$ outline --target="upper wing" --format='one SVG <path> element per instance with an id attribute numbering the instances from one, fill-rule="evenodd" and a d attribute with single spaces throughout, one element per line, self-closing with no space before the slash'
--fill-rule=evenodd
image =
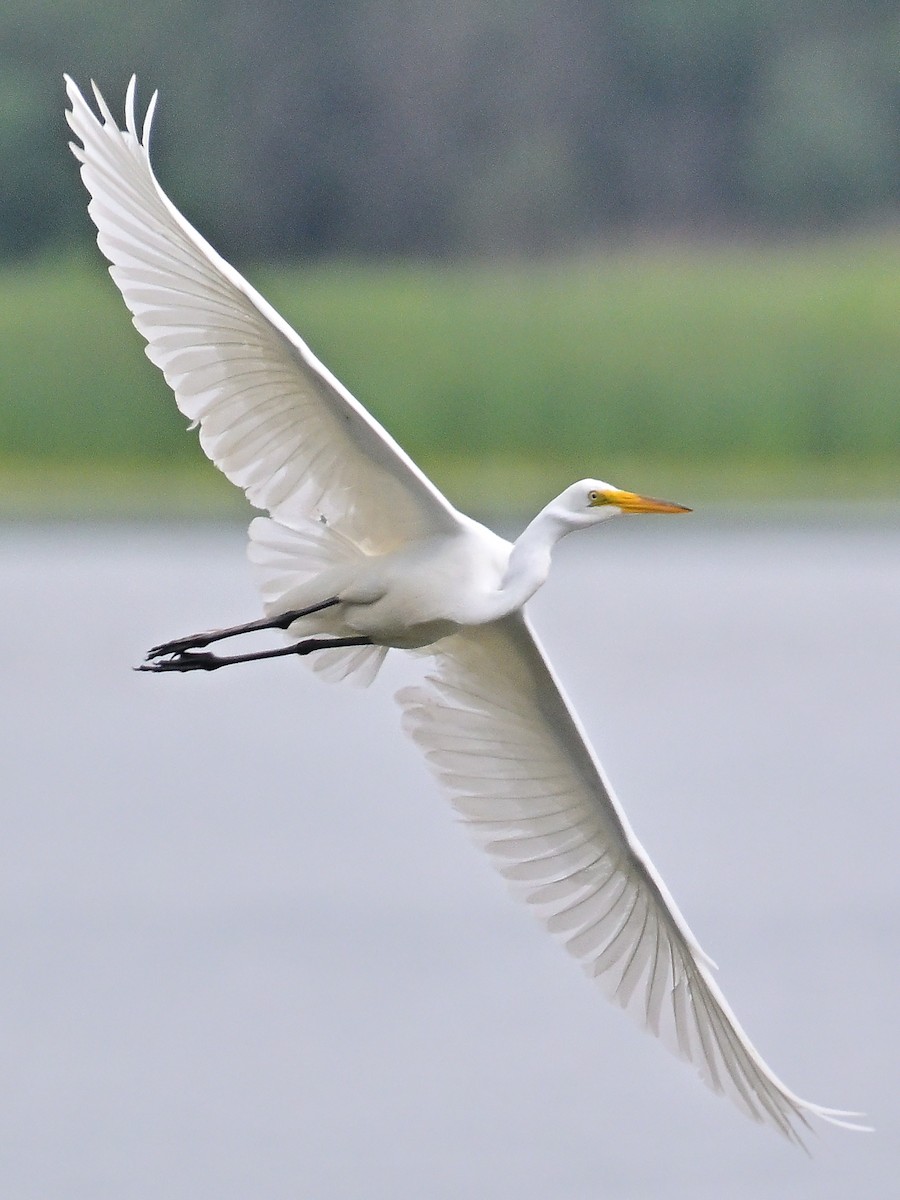
<path id="1" fill-rule="evenodd" d="M 112 265 L 109 270 L 147 343 L 146 354 L 161 368 L 182 412 L 199 425 L 202 448 L 231 481 L 243 488 L 251 502 L 291 526 L 317 511 L 352 535 L 364 549 L 388 550 L 415 535 L 456 529 L 456 511 L 394 441 L 308 349 L 303 341 L 234 268 L 224 261 L 178 211 L 156 182 L 149 160 L 148 138 L 156 97 L 150 103 L 140 137 L 135 123 L 134 78 L 128 88 L 124 130 L 120 130 L 98 90 L 94 89 L 102 121 L 93 112 L 72 79 L 65 79 L 72 108 L 66 117 L 81 145 L 71 143 L 91 198 L 89 212 L 98 229 L 98 245 Z"/>
<path id="2" fill-rule="evenodd" d="M 713 1090 L 727 1093 L 750 1117 L 771 1123 L 795 1142 L 808 1113 L 831 1120 L 851 1116 L 811 1104 L 791 1093 L 770 1070 L 740 1028 L 711 975 L 712 964 L 702 951 L 628 824 L 525 618 L 517 614 L 490 626 L 474 627 L 435 645 L 437 669 L 424 686 L 405 689 L 398 697 L 405 710 L 405 725 L 451 794 L 455 805 L 506 878 L 519 887 L 546 925 L 610 995 L 676 1052 L 693 1063 Z"/>

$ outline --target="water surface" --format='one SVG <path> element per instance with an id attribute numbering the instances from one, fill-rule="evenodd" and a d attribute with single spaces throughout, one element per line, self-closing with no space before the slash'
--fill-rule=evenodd
<path id="1" fill-rule="evenodd" d="M 900 976 L 897 780 L 899 529 L 884 515 L 842 523 L 624 521 L 562 544 L 551 580 L 532 606 L 535 619 L 639 833 L 704 946 L 719 963 L 724 992 L 769 1063 L 798 1092 L 826 1105 L 866 1108 L 879 1133 L 865 1137 L 822 1127 L 811 1160 L 741 1116 L 609 1004 L 506 891 L 457 825 L 413 747 L 400 736 L 392 692 L 418 669 L 401 655 L 369 691 L 321 683 L 299 663 L 275 661 L 202 676 L 147 677 L 130 671 L 147 646 L 168 637 L 258 615 L 239 530 L 219 527 L 10 527 L 0 532 L 3 749 L 0 1034 L 0 1194 L 18 1200 L 272 1200 L 689 1198 L 886 1197 L 900 1176 L 897 1005 Z"/>

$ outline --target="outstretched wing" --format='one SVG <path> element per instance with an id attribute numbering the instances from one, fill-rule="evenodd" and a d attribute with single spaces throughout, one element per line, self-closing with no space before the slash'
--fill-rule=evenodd
<path id="1" fill-rule="evenodd" d="M 88 210 L 98 229 L 98 243 L 139 331 L 147 340 L 146 354 L 161 368 L 183 414 L 200 425 L 200 440 L 206 454 L 256 505 L 291 527 L 318 513 L 353 537 L 365 549 L 388 550 L 418 535 L 457 529 L 456 511 L 396 443 L 310 351 L 306 344 L 234 268 L 224 261 L 178 211 L 159 186 L 150 165 L 148 139 L 156 98 L 154 94 L 139 135 L 135 118 L 135 79 L 128 87 L 124 130 L 120 129 L 95 86 L 99 118 L 68 76 L 69 123 L 81 145 L 71 144 L 91 199 Z"/>
<path id="2" fill-rule="evenodd" d="M 704 955 L 623 814 L 584 735 L 523 615 L 515 614 L 493 625 L 470 628 L 435 645 L 436 669 L 423 686 L 405 689 L 397 696 L 405 710 L 405 726 L 450 792 L 454 805 L 498 867 L 609 996 L 696 1068 L 713 1090 L 726 1093 L 752 1118 L 770 1123 L 795 1142 L 808 1113 L 837 1122 L 848 1115 L 807 1103 L 788 1090 L 774 1075 L 743 1033 L 711 975 L 712 962 Z"/>

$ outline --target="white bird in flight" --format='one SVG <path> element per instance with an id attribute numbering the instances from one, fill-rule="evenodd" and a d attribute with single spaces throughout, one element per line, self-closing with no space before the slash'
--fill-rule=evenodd
<path id="1" fill-rule="evenodd" d="M 205 454 L 266 516 L 251 521 L 249 554 L 260 574 L 267 618 L 236 627 L 174 640 L 151 649 L 141 670 L 184 672 L 283 655 L 307 655 L 325 677 L 371 681 L 390 647 L 429 649 L 434 668 L 423 684 L 399 692 L 406 727 L 472 831 L 500 871 L 605 992 L 749 1115 L 797 1141 L 809 1115 L 853 1128 L 856 1114 L 825 1108 L 794 1095 L 770 1070 L 737 1022 L 712 976 L 712 967 L 633 832 L 529 624 L 523 607 L 547 578 L 554 546 L 564 535 L 623 513 L 675 513 L 689 510 L 587 479 L 573 484 L 541 511 L 513 544 L 456 510 L 268 303 L 193 228 L 161 189 L 150 166 L 148 139 L 157 96 L 152 97 L 140 133 L 135 121 L 135 79 L 128 89 L 122 130 L 94 85 L 99 119 L 72 80 L 65 77 L 72 109 L 67 114 L 101 249 L 153 362 L 162 370 L 181 410 L 197 426 Z M 263 628 L 285 629 L 292 640 L 281 649 L 219 657 L 205 648 L 214 642 Z"/>

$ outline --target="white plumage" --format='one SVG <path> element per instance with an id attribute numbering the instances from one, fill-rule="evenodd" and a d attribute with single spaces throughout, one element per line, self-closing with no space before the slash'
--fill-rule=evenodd
<path id="1" fill-rule="evenodd" d="M 572 485 L 540 513 L 513 545 L 455 510 L 385 431 L 325 368 L 293 330 L 179 213 L 155 180 L 147 151 L 155 94 L 138 134 L 132 78 L 121 130 L 95 87 L 100 120 L 69 78 L 70 122 L 100 246 L 153 362 L 160 367 L 211 460 L 268 516 L 252 522 L 250 554 L 259 572 L 268 620 L 251 625 L 286 627 L 293 640 L 281 653 L 304 653 L 328 677 L 371 681 L 390 646 L 427 649 L 435 664 L 425 683 L 399 693 L 406 727 L 495 865 L 603 990 L 756 1120 L 766 1121 L 794 1140 L 810 1114 L 841 1125 L 852 1115 L 805 1102 L 778 1081 L 741 1030 L 711 975 L 711 961 L 704 955 L 626 820 L 522 610 L 547 575 L 553 546 L 562 535 L 623 512 L 684 511 L 589 479 Z M 246 626 L 168 643 L 151 651 L 147 670 L 205 670 L 263 655 L 220 658 L 201 651 L 207 644 L 246 630 Z"/>

